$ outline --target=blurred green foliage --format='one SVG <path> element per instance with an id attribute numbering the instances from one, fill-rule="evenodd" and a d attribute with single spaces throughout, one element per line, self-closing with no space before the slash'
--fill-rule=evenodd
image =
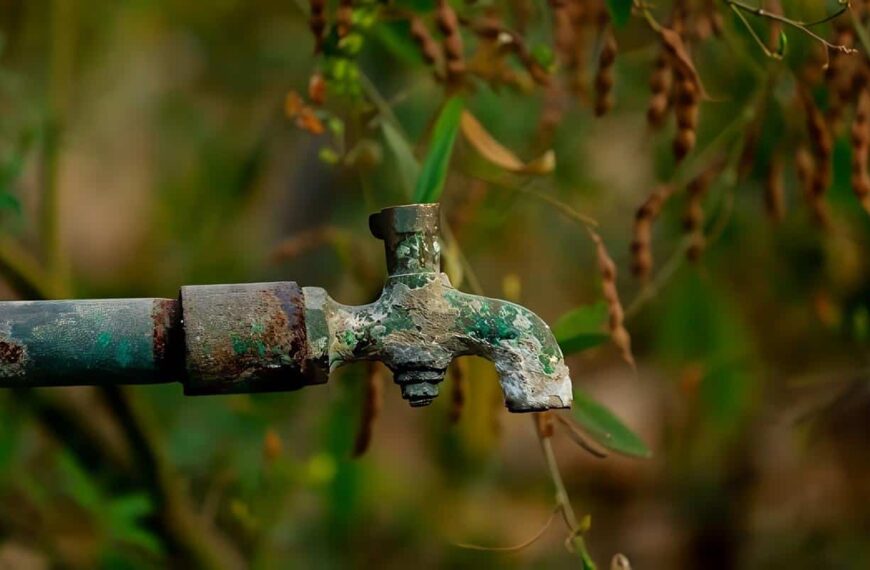
<path id="1" fill-rule="evenodd" d="M 0 393 L 0 564 L 18 568 L 306 567 L 327 568 L 575 568 L 623 551 L 637 568 L 863 568 L 870 565 L 870 463 L 867 458 L 870 221 L 851 191 L 853 150 L 847 125 L 834 132 L 829 203 L 834 226 L 827 232 L 812 226 L 791 156 L 806 139 L 804 116 L 794 97 L 803 73 L 823 74 L 815 40 L 791 26 L 774 35 L 783 62 L 767 59 L 738 17 L 717 1 L 724 34 L 689 46 L 710 100 L 701 102 L 697 149 L 681 167 L 670 150 L 675 127 L 647 131 L 648 78 L 661 45 L 655 32 L 622 1 L 607 1 L 620 48 L 615 65 L 615 110 L 596 119 L 588 106 L 600 42 L 593 28 L 583 58 L 585 94 L 559 99 L 524 75 L 531 61 L 555 75 L 566 71 L 555 44 L 549 3 L 452 3 L 464 17 L 475 20 L 498 8 L 505 26 L 523 37 L 529 61 L 507 57 L 506 70 L 525 79 L 514 86 L 482 77 L 500 61 L 481 52 L 480 74 L 462 89 L 464 108 L 518 158 L 555 151 L 555 172 L 545 177 L 503 171 L 457 131 L 461 107 L 449 100 L 409 34 L 408 13 L 420 15 L 440 43 L 432 1 L 357 2 L 344 38 L 330 25 L 321 55 L 314 56 L 306 3 L 224 0 L 206 4 L 165 0 L 9 0 L 0 2 L 0 262 L 7 298 L 46 296 L 174 296 L 182 284 L 288 279 L 325 287 L 344 303 L 366 303 L 379 288 L 383 267 L 378 243 L 367 236 L 367 213 L 412 199 L 441 199 L 446 215 L 445 267 L 456 285 L 520 301 L 553 322 L 576 382 L 579 420 L 604 444 L 650 461 L 586 456 L 560 428 L 551 440 L 568 494 L 579 513 L 592 513 L 593 524 L 580 537 L 591 553 L 579 559 L 564 551 L 565 533 L 557 520 L 533 545 L 516 552 L 466 550 L 454 544 L 512 545 L 535 535 L 553 510 L 553 489 L 531 421 L 504 412 L 495 373 L 486 361 L 459 359 L 466 393 L 458 421 L 450 423 L 454 377 L 431 409 L 409 411 L 389 385 L 368 455 L 351 459 L 365 370 L 349 367 L 324 386 L 297 393 L 186 399 L 175 386 L 134 388 L 116 393 L 81 390 Z M 632 217 L 655 186 L 670 182 L 682 187 L 713 159 L 734 165 L 750 133 L 755 141 L 745 173 L 727 167 L 702 198 L 707 249 L 695 265 L 684 260 L 684 196 L 677 192 L 654 225 L 652 283 L 638 284 L 629 276 Z M 617 279 L 638 363 L 636 377 L 609 345 L 598 264 L 577 213 L 592 215 L 619 269 Z M 281 113 L 287 92 L 304 93 L 317 72 L 327 80 L 326 104 L 312 106 L 316 135 Z M 767 173 L 782 160 L 786 217 L 776 224 L 763 213 Z M 791 17 L 810 22 L 838 9 L 836 1 L 782 3 Z M 812 90 L 812 101 L 829 114 L 835 99 L 822 80 Z M 542 116 L 558 107 L 561 112 L 549 138 L 542 135 Z M 467 54 L 486 42 L 464 28 Z M 669 19 L 671 2 L 650 7 L 662 23 Z M 46 196 L 57 196 L 56 220 L 45 213 Z M 752 19 L 758 34 L 769 33 L 769 22 Z M 813 29 L 831 38 L 831 23 Z M 339 6 L 326 4 L 331 25 Z"/>

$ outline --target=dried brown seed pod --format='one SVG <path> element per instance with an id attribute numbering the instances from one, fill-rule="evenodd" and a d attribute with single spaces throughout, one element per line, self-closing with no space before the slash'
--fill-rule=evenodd
<path id="1" fill-rule="evenodd" d="M 315 43 L 314 54 L 321 53 L 325 37 L 326 19 L 325 14 L 326 0 L 309 0 L 310 11 L 309 20 L 309 27 L 314 37 Z"/>
<path id="2" fill-rule="evenodd" d="M 865 210 L 870 214 L 870 172 L 868 172 L 868 155 L 870 155 L 870 92 L 866 89 L 861 89 L 859 96 L 851 132 L 852 156 L 852 185 L 854 193 Z"/>
<path id="3" fill-rule="evenodd" d="M 562 121 L 566 108 L 565 93 L 563 88 L 560 83 L 555 81 L 550 83 L 545 89 L 544 94 L 544 102 L 538 123 L 536 148 L 549 149 L 558 126 Z"/>
<path id="4" fill-rule="evenodd" d="M 632 273 L 641 280 L 647 279 L 653 268 L 653 259 L 651 250 L 652 240 L 652 226 L 655 220 L 659 215 L 663 206 L 673 192 L 672 186 L 663 186 L 656 189 L 641 206 L 637 211 L 635 218 L 633 230 L 633 240 L 631 245 L 632 261 Z"/>
<path id="5" fill-rule="evenodd" d="M 448 80 L 456 81 L 465 73 L 465 64 L 463 50 L 463 42 L 461 37 L 457 15 L 447 0 L 438 0 L 436 15 L 438 27 L 444 37 L 443 42 L 444 51 L 446 56 L 446 68 Z"/>
<path id="6" fill-rule="evenodd" d="M 607 305 L 609 318 L 608 327 L 612 341 L 619 350 L 624 361 L 634 368 L 635 362 L 631 348 L 631 337 L 624 325 L 624 311 L 621 303 L 616 285 L 617 269 L 599 234 L 588 227 L 589 234 L 596 247 L 596 256 L 602 281 L 602 292 Z"/>
<path id="7" fill-rule="evenodd" d="M 764 185 L 765 209 L 769 218 L 776 223 L 781 222 L 785 216 L 785 192 L 783 176 L 783 163 L 782 158 L 778 153 L 770 160 L 765 178 Z"/>
<path id="8" fill-rule="evenodd" d="M 369 448 L 373 432 L 373 426 L 382 409 L 383 389 L 383 380 L 377 362 L 367 363 L 362 412 L 359 427 L 354 445 L 353 456 L 358 457 L 364 454 Z"/>
<path id="9" fill-rule="evenodd" d="M 499 19 L 495 15 L 491 14 L 472 24 L 472 30 L 480 37 L 496 43 L 500 50 L 514 54 L 535 82 L 542 86 L 548 86 L 550 82 L 550 75 L 541 65 L 532 54 L 522 36 L 516 32 L 505 28 Z"/>
<path id="10" fill-rule="evenodd" d="M 696 144 L 696 134 L 694 130 L 684 129 L 679 129 L 676 134 L 673 143 L 673 151 L 676 161 L 680 162 L 689 154 Z"/>
<path id="11" fill-rule="evenodd" d="M 814 221 L 818 224 L 823 226 L 827 225 L 828 218 L 827 206 L 825 200 L 819 201 L 815 191 L 815 182 L 817 178 L 817 164 L 812 152 L 805 146 L 801 146 L 796 150 L 795 161 L 796 170 L 798 179 L 802 187 L 804 197 L 811 211 Z"/>
<path id="12" fill-rule="evenodd" d="M 604 38 L 598 62 L 598 66 L 595 78 L 595 101 L 594 110 L 596 116 L 602 116 L 611 110 L 614 104 L 614 98 L 612 93 L 612 89 L 614 84 L 613 70 L 618 50 L 618 46 L 614 35 L 611 28 L 607 27 L 604 33 Z"/>
<path id="13" fill-rule="evenodd" d="M 572 94 L 582 100 L 586 100 L 587 94 L 587 78 L 585 62 L 587 58 L 587 46 L 588 24 L 592 9 L 586 2 L 574 0 L 567 3 L 567 10 L 569 14 L 573 35 L 573 39 L 568 60 L 565 64 L 565 68 L 568 75 L 568 88 Z"/>
<path id="14" fill-rule="evenodd" d="M 673 144 L 674 157 L 679 162 L 683 160 L 687 154 L 693 150 L 696 142 L 696 133 L 699 111 L 699 86 L 694 78 L 678 71 L 674 89 L 674 107 L 677 129 Z"/>
<path id="15" fill-rule="evenodd" d="M 801 99 L 805 112 L 806 124 L 813 161 L 812 176 L 809 183 L 806 195 L 815 220 L 820 226 L 828 226 L 828 211 L 825 199 L 825 195 L 831 183 L 833 142 L 829 128 L 821 112 L 807 93 L 802 90 Z"/>
<path id="16" fill-rule="evenodd" d="M 548 4 L 553 14 L 552 22 L 555 52 L 561 63 L 567 66 L 572 58 L 572 48 L 574 41 L 574 32 L 568 7 L 568 0 L 548 0 Z"/>
<path id="17" fill-rule="evenodd" d="M 855 94 L 852 89 L 854 76 L 857 68 L 855 64 L 858 59 L 840 51 L 834 50 L 830 55 L 824 75 L 828 87 L 829 99 L 827 113 L 827 117 L 830 124 L 836 127 L 840 124 L 847 107 L 851 102 Z M 832 43 L 850 48 L 855 44 L 855 33 L 853 27 L 844 20 L 839 19 L 834 21 L 834 35 Z"/>
<path id="18" fill-rule="evenodd" d="M 326 82 L 321 72 L 316 72 L 310 76 L 308 87 L 308 96 L 310 101 L 315 105 L 319 106 L 324 104 L 326 99 L 326 93 L 327 87 Z"/>
<path id="19" fill-rule="evenodd" d="M 687 186 L 687 203 L 683 219 L 683 225 L 689 239 L 689 245 L 686 252 L 688 261 L 698 261 L 706 246 L 706 239 L 703 232 L 704 213 L 703 208 L 703 200 L 706 195 L 713 180 L 721 168 L 720 164 L 716 163 L 694 178 Z"/>
<path id="20" fill-rule="evenodd" d="M 339 6 L 337 11 L 336 20 L 336 30 L 339 38 L 344 38 L 350 31 L 352 26 L 353 4 L 353 0 L 340 0 Z"/>
<path id="21" fill-rule="evenodd" d="M 415 15 L 410 17 L 410 33 L 413 40 L 417 45 L 420 50 L 421 55 L 425 62 L 430 65 L 437 65 L 441 58 L 441 50 L 439 45 L 433 38 L 423 20 L 419 17 Z"/>

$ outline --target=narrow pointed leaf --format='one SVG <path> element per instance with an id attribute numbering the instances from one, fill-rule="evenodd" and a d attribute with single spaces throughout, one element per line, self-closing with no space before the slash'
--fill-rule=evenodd
<path id="1" fill-rule="evenodd" d="M 420 174 L 420 166 L 416 158 L 410 145 L 403 134 L 392 124 L 388 121 L 382 121 L 382 128 L 386 144 L 395 160 L 401 182 L 403 189 L 403 194 L 409 198 L 412 194 L 416 183 Z"/>
<path id="2" fill-rule="evenodd" d="M 446 102 L 435 125 L 429 149 L 422 166 L 422 170 L 417 182 L 414 197 L 414 203 L 433 203 L 439 200 L 445 183 L 451 154 L 457 133 L 464 104 L 462 99 L 458 97 L 453 97 Z"/>
<path id="3" fill-rule="evenodd" d="M 604 447 L 620 454 L 637 457 L 646 458 L 651 457 L 651 452 L 644 442 L 607 408 L 595 401 L 585 392 L 575 387 L 572 410 L 574 419 L 581 425 L 591 438 Z"/>
<path id="4" fill-rule="evenodd" d="M 602 344 L 608 339 L 609 335 L 606 331 L 606 325 L 608 318 L 608 309 L 606 303 L 600 302 L 593 305 L 583 306 L 565 313 L 556 322 L 553 327 L 553 332 L 561 349 L 565 355 L 574 354 Z"/>
<path id="5" fill-rule="evenodd" d="M 528 162 L 524 162 L 514 153 L 496 140 L 470 112 L 463 111 L 461 121 L 461 128 L 465 137 L 480 154 L 484 158 L 495 165 L 510 172 L 539 175 L 551 173 L 555 167 L 556 161 L 554 152 L 549 150 L 539 157 Z"/>

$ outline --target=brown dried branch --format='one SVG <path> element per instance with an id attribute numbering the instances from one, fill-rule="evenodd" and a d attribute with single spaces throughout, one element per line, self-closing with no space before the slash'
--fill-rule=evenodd
<path id="1" fill-rule="evenodd" d="M 383 380 L 377 362 L 367 362 L 362 411 L 359 426 L 353 449 L 353 457 L 360 457 L 368 450 L 372 437 L 374 424 L 381 412 L 383 396 Z"/>

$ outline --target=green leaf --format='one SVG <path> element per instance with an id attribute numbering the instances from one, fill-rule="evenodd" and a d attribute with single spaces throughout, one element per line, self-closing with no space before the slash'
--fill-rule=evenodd
<path id="1" fill-rule="evenodd" d="M 112 500 L 107 507 L 109 519 L 114 523 L 119 524 L 135 521 L 152 513 L 154 509 L 151 500 L 148 495 L 141 493 L 135 493 L 133 494 L 125 495 Z"/>
<path id="2" fill-rule="evenodd" d="M 592 399 L 588 394 L 575 387 L 572 410 L 574 418 L 597 443 L 610 450 L 625 455 L 646 458 L 651 457 L 651 452 L 644 442 L 626 426 L 608 409 Z"/>
<path id="3" fill-rule="evenodd" d="M 414 203 L 433 203 L 439 201 L 445 182 L 450 158 L 457 133 L 464 104 L 463 100 L 458 97 L 452 97 L 445 104 L 435 125 L 429 150 L 423 163 L 421 174 L 417 180 L 414 196 Z"/>
<path id="4" fill-rule="evenodd" d="M 780 30 L 779 37 L 778 45 L 777 54 L 781 57 L 785 56 L 787 49 L 788 45 L 787 36 L 784 31 Z"/>
<path id="5" fill-rule="evenodd" d="M 624 27 L 630 18 L 632 5 L 632 0 L 606 0 L 607 6 L 612 20 L 617 27 Z"/>
<path id="6" fill-rule="evenodd" d="M 556 322 L 553 327 L 553 332 L 562 350 L 565 355 L 577 353 L 599 345 L 605 342 L 610 337 L 605 331 L 608 315 L 608 309 L 606 303 L 600 302 L 593 305 L 583 306 L 563 314 Z"/>
<path id="7" fill-rule="evenodd" d="M 58 455 L 58 469 L 63 477 L 62 486 L 68 495 L 81 506 L 92 511 L 96 511 L 103 505 L 103 499 L 100 488 L 91 478 L 91 474 L 80 465 L 71 453 L 67 452 Z"/>
<path id="8" fill-rule="evenodd" d="M 385 142 L 396 162 L 403 190 L 403 194 L 408 197 L 412 195 L 415 184 L 419 177 L 420 173 L 420 166 L 416 158 L 410 145 L 405 137 L 393 124 L 388 121 L 384 120 L 382 126 Z"/>
<path id="9" fill-rule="evenodd" d="M 535 44 L 531 50 L 531 55 L 540 66 L 545 70 L 552 71 L 556 63 L 556 59 L 552 49 L 547 44 Z"/>

